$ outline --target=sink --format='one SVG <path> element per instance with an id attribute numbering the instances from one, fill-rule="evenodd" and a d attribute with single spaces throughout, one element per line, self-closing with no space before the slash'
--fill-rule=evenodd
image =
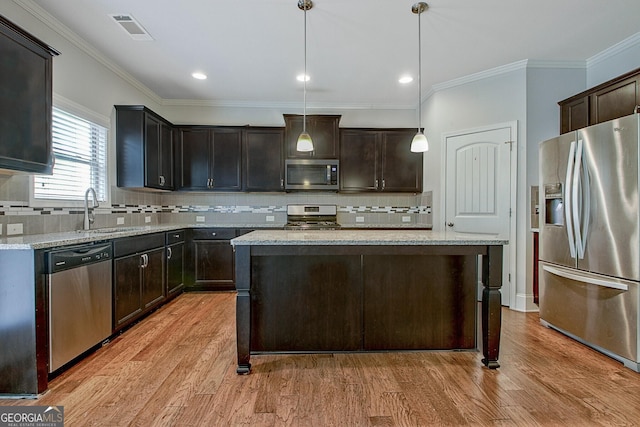
<path id="1" fill-rule="evenodd" d="M 103 228 L 84 230 L 77 230 L 78 233 L 111 233 L 122 232 L 142 230 L 145 228 L 143 227 L 139 227 L 134 226 L 130 227 L 113 227 Z"/>

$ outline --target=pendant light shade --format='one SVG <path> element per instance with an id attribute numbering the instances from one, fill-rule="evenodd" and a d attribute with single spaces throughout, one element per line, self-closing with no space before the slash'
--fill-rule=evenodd
<path id="1" fill-rule="evenodd" d="M 418 125 L 417 132 L 412 141 L 410 149 L 413 152 L 426 152 L 430 148 L 426 137 L 423 132 L 421 124 L 422 115 L 421 110 L 421 96 L 422 92 L 421 87 L 421 77 L 422 73 L 421 69 L 422 65 L 421 56 L 421 13 L 428 9 L 428 4 L 424 2 L 420 2 L 413 5 L 411 9 L 413 13 L 418 15 L 418 71 Z"/>
<path id="2" fill-rule="evenodd" d="M 306 66 L 307 62 L 307 26 L 306 15 L 307 11 L 313 7 L 313 4 L 311 0 L 299 0 L 298 5 L 299 9 L 303 10 L 304 14 L 304 67 L 303 88 L 304 96 L 303 100 L 304 104 L 303 111 L 303 129 L 298 138 L 296 147 L 297 151 L 306 152 L 314 151 L 313 143 L 310 134 L 306 132 L 306 83 L 308 79 Z"/>

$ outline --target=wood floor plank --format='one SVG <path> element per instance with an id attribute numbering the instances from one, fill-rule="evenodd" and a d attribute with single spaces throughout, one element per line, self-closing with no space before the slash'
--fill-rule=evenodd
<path id="1" fill-rule="evenodd" d="M 500 369 L 490 370 L 481 365 L 481 352 L 399 352 L 356 354 L 341 353 L 331 354 L 253 355 L 251 375 L 239 376 L 235 373 L 235 295 L 231 293 L 189 293 L 180 296 L 124 332 L 71 368 L 51 380 L 48 392 L 33 400 L 0 400 L 1 406 L 61 405 L 65 406 L 65 426 L 217 426 L 244 425 L 261 427 L 282 426 L 411 426 L 424 425 L 587 426 L 640 425 L 640 375 L 624 367 L 618 362 L 541 325 L 537 313 L 517 313 L 504 308 Z"/>

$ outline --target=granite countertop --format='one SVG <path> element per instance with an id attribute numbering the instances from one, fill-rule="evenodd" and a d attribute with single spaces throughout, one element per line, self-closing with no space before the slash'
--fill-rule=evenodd
<path id="1" fill-rule="evenodd" d="M 226 223 L 222 224 L 200 223 L 194 224 L 171 224 L 140 226 L 125 226 L 102 228 L 87 231 L 83 230 L 64 232 L 40 234 L 34 235 L 12 236 L 0 238 L 0 250 L 24 250 L 43 249 L 80 244 L 153 233 L 192 228 L 246 228 L 250 229 L 261 228 L 282 228 L 284 224 L 236 224 Z"/>
<path id="2" fill-rule="evenodd" d="M 258 230 L 232 239 L 231 244 L 235 246 L 246 245 L 506 245 L 509 240 L 488 234 L 477 234 L 457 233 L 449 231 L 411 230 L 320 230 L 308 231 L 286 230 Z"/>
<path id="3" fill-rule="evenodd" d="M 281 230 L 285 224 L 281 223 L 262 223 L 258 224 L 236 223 L 190 223 L 188 224 L 169 224 L 142 226 L 120 226 L 95 229 L 87 231 L 82 230 L 32 235 L 11 236 L 0 238 L 0 250 L 26 250 L 43 249 L 80 244 L 132 236 L 183 229 L 198 228 L 231 228 L 254 229 L 268 229 Z M 421 227 L 428 227 L 427 225 L 411 224 L 349 224 L 344 226 L 346 230 L 336 232 L 347 233 L 353 228 L 363 229 L 372 228 L 388 228 L 409 230 Z"/>

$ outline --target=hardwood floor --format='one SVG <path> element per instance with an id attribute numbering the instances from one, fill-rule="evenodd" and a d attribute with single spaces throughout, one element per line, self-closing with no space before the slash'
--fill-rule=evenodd
<path id="1" fill-rule="evenodd" d="M 252 374 L 239 377 L 235 372 L 235 293 L 188 293 L 177 298 L 51 382 L 49 391 L 36 400 L 0 400 L 0 405 L 64 405 L 66 426 L 216 426 L 239 425 L 262 426 L 394 426 L 439 425 L 553 425 L 574 426 L 597 425 L 640 425 L 640 375 L 624 367 L 619 363 L 539 324 L 537 313 L 520 313 L 503 308 L 503 331 L 499 370 L 490 370 L 481 366 L 481 352 L 426 352 L 252 356 Z"/>

